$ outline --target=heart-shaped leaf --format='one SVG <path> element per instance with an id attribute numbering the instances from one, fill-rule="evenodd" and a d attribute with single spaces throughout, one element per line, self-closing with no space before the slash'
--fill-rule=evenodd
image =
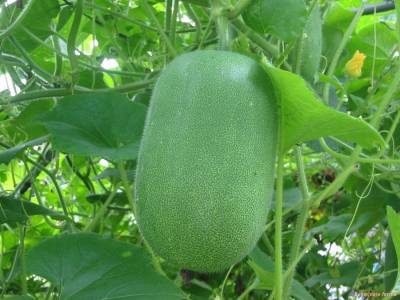
<path id="1" fill-rule="evenodd" d="M 244 19 L 248 26 L 261 33 L 269 33 L 283 40 L 288 41 L 293 40 L 301 34 L 307 19 L 307 9 L 304 0 L 254 0 L 246 9 L 243 15 Z"/>
<path id="2" fill-rule="evenodd" d="M 304 80 L 299 76 L 292 73 L 268 66 L 265 68 L 274 85 L 276 95 L 280 102 L 282 146 L 284 151 L 297 143 L 308 141 L 322 137 L 331 136 L 348 141 L 355 142 L 366 148 L 370 148 L 377 144 L 384 144 L 383 140 L 379 133 L 371 126 L 363 120 L 356 118 L 335 110 L 325 105 L 319 100 L 317 95 L 309 88 Z"/>
<path id="3" fill-rule="evenodd" d="M 125 96 L 115 93 L 89 93 L 84 94 L 68 96 L 60 100 L 53 110 L 47 114 L 42 119 L 43 123 L 51 134 L 54 147 L 64 152 L 88 156 L 99 156 L 116 161 L 136 159 L 137 155 L 144 123 L 146 112 L 146 106 L 128 100 Z"/>
<path id="4" fill-rule="evenodd" d="M 43 277 L 55 285 L 60 293 L 59 299 L 66 300 L 109 299 L 132 300 L 181 300 L 184 294 L 172 282 L 152 269 L 151 260 L 143 249 L 131 244 L 110 239 L 94 234 L 80 233 L 52 237 L 42 242 L 29 251 L 26 258 L 28 272 Z"/>

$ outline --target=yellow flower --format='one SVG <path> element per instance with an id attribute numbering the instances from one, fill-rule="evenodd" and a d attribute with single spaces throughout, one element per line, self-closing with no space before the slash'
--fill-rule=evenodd
<path id="1" fill-rule="evenodd" d="M 362 72 L 362 67 L 363 67 L 366 56 L 366 55 L 358 50 L 357 50 L 351 59 L 347 62 L 345 66 L 345 70 L 347 75 L 354 78 L 358 78 L 361 76 Z"/>

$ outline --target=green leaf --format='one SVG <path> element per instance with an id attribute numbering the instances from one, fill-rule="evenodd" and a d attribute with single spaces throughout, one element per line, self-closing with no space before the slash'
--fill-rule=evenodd
<path id="1" fill-rule="evenodd" d="M 54 147 L 63 152 L 88 156 L 100 156 L 114 161 L 129 160 L 135 159 L 137 155 L 145 118 L 147 108 L 141 104 L 129 101 L 125 96 L 115 93 L 90 93 L 86 94 L 68 96 L 60 100 L 54 109 L 42 118 L 43 123 L 51 134 L 52 140 Z"/>
<path id="2" fill-rule="evenodd" d="M 60 214 L 42 206 L 35 204 L 31 202 L 25 201 L 8 196 L 0 196 L 0 224 L 7 223 L 20 223 L 26 221 L 30 216 L 39 215 L 46 215 L 56 219 L 62 219 L 65 217 Z"/>
<path id="3" fill-rule="evenodd" d="M 61 293 L 60 300 L 110 299 L 133 300 L 179 300 L 183 298 L 183 293 L 171 282 L 166 278 L 153 270 L 150 258 L 144 250 L 134 245 L 93 234 L 80 233 L 74 234 L 55 236 L 40 243 L 27 253 L 27 271 L 31 274 L 39 275 L 54 284 Z"/>
<path id="4" fill-rule="evenodd" d="M 86 200 L 90 203 L 94 204 L 98 203 L 102 203 L 106 202 L 106 201 L 110 195 L 109 193 L 106 193 L 102 194 L 91 194 L 86 196 Z M 125 192 L 117 192 L 114 197 L 112 203 L 118 204 L 120 205 L 124 205 L 128 204 L 128 201 Z"/>
<path id="5" fill-rule="evenodd" d="M 320 64 L 322 49 L 322 25 L 321 14 L 319 5 L 316 5 L 309 16 L 306 24 L 304 29 L 302 42 L 301 61 L 300 73 L 307 81 L 312 82 L 314 81 L 314 75 L 318 72 Z"/>
<path id="6" fill-rule="evenodd" d="M 261 33 L 269 33 L 285 41 L 289 41 L 298 37 L 302 32 L 307 19 L 307 9 L 303 0 L 254 0 L 247 8 L 243 14 L 243 17 L 247 25 L 253 29 Z"/>
<path id="7" fill-rule="evenodd" d="M 342 70 L 344 69 L 344 65 L 354 54 L 358 50 L 366 55 L 366 58 L 363 66 L 362 73 L 363 77 L 370 79 L 373 70 L 376 74 L 380 74 L 386 66 L 392 54 L 393 48 L 397 42 L 397 35 L 395 30 L 390 28 L 387 24 L 380 23 L 376 23 L 363 27 L 358 33 L 353 35 L 347 46 L 347 54 L 342 61 Z M 379 34 L 374 33 L 379 31 Z"/>
<path id="8" fill-rule="evenodd" d="M 304 282 L 307 287 L 312 287 L 316 285 L 321 286 L 328 284 L 335 286 L 345 285 L 346 286 L 353 286 L 357 279 L 358 278 L 366 275 L 367 271 L 363 265 L 359 262 L 355 261 L 350 261 L 352 262 L 345 263 L 334 268 L 330 268 L 328 272 L 324 272 L 313 276 L 309 278 Z"/>
<path id="9" fill-rule="evenodd" d="M 323 54 L 329 62 L 332 58 L 337 48 L 343 37 L 345 31 L 351 22 L 355 14 L 355 13 L 348 9 L 347 9 L 337 2 L 334 2 L 329 8 L 325 15 L 323 27 Z"/>
<path id="10" fill-rule="evenodd" d="M 323 236 L 324 240 L 330 241 L 334 241 L 340 236 L 344 235 L 352 218 L 352 214 L 342 214 L 337 216 L 329 216 L 329 220 L 325 223 L 314 227 L 306 233 L 307 235 L 312 236 L 319 233 Z M 353 225 L 349 233 L 356 231 Z"/>
<path id="11" fill-rule="evenodd" d="M 390 233 L 386 241 L 385 256 L 384 270 L 386 274 L 384 278 L 385 291 L 390 292 L 391 290 L 394 286 L 399 272 L 398 271 L 398 264 L 396 250 Z"/>
<path id="12" fill-rule="evenodd" d="M 50 36 L 52 19 L 58 15 L 59 11 L 59 4 L 57 0 L 38 0 L 40 1 L 35 1 L 32 7 L 20 25 L 27 28 L 42 40 L 46 40 L 46 38 Z M 20 28 L 17 27 L 13 35 L 21 44 L 26 51 L 30 52 L 36 48 L 39 44 L 34 40 Z M 9 22 L 7 11 L 7 9 L 1 7 L 0 16 L 0 30 L 4 28 Z M 16 52 L 14 47 L 7 43 L 3 49 L 12 52 Z M 15 3 L 13 3 L 8 9 L 15 8 Z M 22 8 L 16 8 L 19 13 Z"/>
<path id="13" fill-rule="evenodd" d="M 248 263 L 253 270 L 256 274 L 257 278 L 259 279 L 259 283 L 256 289 L 272 290 L 274 286 L 274 263 L 271 258 L 266 255 L 260 248 L 256 247 L 249 255 L 250 259 Z M 302 300 L 313 300 L 314 298 L 305 288 L 301 283 L 296 280 L 293 280 L 292 289 L 291 294 L 296 298 Z"/>
<path id="14" fill-rule="evenodd" d="M 41 137 L 18 145 L 14 147 L 8 149 L 0 153 L 0 163 L 7 164 L 13 159 L 23 152 L 26 148 L 42 144 L 46 141 L 47 137 Z"/>
<path id="15" fill-rule="evenodd" d="M 355 15 L 355 12 L 352 11 L 343 6 L 342 4 L 338 2 L 334 2 L 329 8 L 324 19 L 324 26 L 335 28 L 343 30 L 343 31 L 347 29 L 348 26 L 351 22 Z"/>
<path id="16" fill-rule="evenodd" d="M 121 178 L 119 170 L 115 168 L 108 168 L 106 169 L 98 175 L 95 177 L 98 179 L 108 179 L 112 181 L 121 181 Z M 131 169 L 127 169 L 129 170 L 126 170 L 127 176 L 130 181 L 132 181 L 135 179 L 136 171 Z"/>
<path id="17" fill-rule="evenodd" d="M 396 210 L 400 209 L 400 205 L 399 198 L 394 194 L 383 191 L 382 188 L 390 189 L 390 182 L 383 180 L 379 181 L 380 188 L 375 184 L 369 187 L 369 182 L 365 180 L 354 177 L 349 178 L 347 182 L 348 188 L 348 193 L 350 197 L 350 202 L 349 207 L 351 210 L 352 214 L 355 213 L 353 227 L 357 230 L 359 234 L 364 235 L 377 224 L 383 221 L 386 215 L 386 206 L 391 206 Z M 363 168 L 366 169 L 365 165 Z M 346 223 L 348 226 L 349 222 Z"/>
<path id="18" fill-rule="evenodd" d="M 387 218 L 390 231 L 395 250 L 397 257 L 397 262 L 399 262 L 400 260 L 400 215 L 395 212 L 389 205 L 387 208 Z M 400 267 L 398 264 L 397 267 L 397 276 L 393 287 L 392 288 L 391 292 L 396 293 L 400 293 Z"/>
<path id="19" fill-rule="evenodd" d="M 282 130 L 281 128 L 283 150 L 285 151 L 297 143 L 308 141 L 326 136 L 331 136 L 348 141 L 355 142 L 366 148 L 370 148 L 377 144 L 384 144 L 383 139 L 375 129 L 363 120 L 351 116 L 328 107 L 321 102 L 313 91 L 309 88 L 301 77 L 292 73 L 271 67 L 265 68 L 273 83 L 276 94 L 281 104 L 281 118 Z"/>
<path id="20" fill-rule="evenodd" d="M 46 128 L 38 122 L 39 118 L 47 112 L 51 110 L 54 105 L 54 100 L 46 100 L 35 101 L 29 104 L 15 119 L 11 120 L 7 127 L 7 131 L 9 134 L 11 140 L 18 142 L 24 141 L 28 139 L 35 139 L 48 134 Z"/>

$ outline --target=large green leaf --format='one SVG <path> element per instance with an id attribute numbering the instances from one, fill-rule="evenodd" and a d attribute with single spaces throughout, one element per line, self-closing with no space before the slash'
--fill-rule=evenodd
<path id="1" fill-rule="evenodd" d="M 60 100 L 54 109 L 42 118 L 43 123 L 50 132 L 54 146 L 61 151 L 68 153 L 90 156 L 98 156 L 107 158 L 115 161 L 136 159 L 138 150 L 146 113 L 146 108 L 144 105 L 130 101 L 123 95 L 115 93 L 90 93 L 86 94 L 68 96 Z"/>
<path id="2" fill-rule="evenodd" d="M 42 206 L 35 204 L 31 202 L 25 201 L 8 196 L 0 196 L 0 224 L 7 223 L 18 223 L 26 221 L 30 216 L 39 215 L 45 215 L 50 216 L 57 219 L 63 219 L 64 217 L 60 214 Z"/>
<path id="3" fill-rule="evenodd" d="M 250 253 L 249 258 L 250 256 L 249 264 L 256 274 L 257 278 L 259 279 L 259 283 L 256 289 L 272 290 L 274 286 L 274 263 L 270 257 L 269 257 L 257 247 Z M 313 300 L 314 298 L 304 287 L 301 283 L 294 279 L 292 286 L 291 295 L 298 299 L 305 300 Z"/>
<path id="4" fill-rule="evenodd" d="M 307 19 L 307 9 L 303 0 L 254 0 L 247 8 L 244 13 L 243 17 L 248 26 L 261 33 L 269 33 L 283 40 L 288 41 L 292 40 L 299 36 L 302 32 Z"/>
<path id="5" fill-rule="evenodd" d="M 56 286 L 61 295 L 59 299 L 66 300 L 109 299 L 132 300 L 181 300 L 184 294 L 168 279 L 154 271 L 150 259 L 143 249 L 134 245 L 91 234 L 80 233 L 75 234 L 56 236 L 42 242 L 29 251 L 26 259 L 28 272 L 42 277 L 48 280 Z"/>
<path id="6" fill-rule="evenodd" d="M 363 147 L 370 148 L 377 144 L 383 144 L 383 139 L 376 130 L 363 120 L 353 117 L 328 107 L 322 103 L 301 77 L 292 73 L 271 67 L 265 68 L 273 83 L 276 94 L 280 102 L 281 112 L 281 129 L 283 150 L 287 150 L 296 143 L 308 141 L 326 136 L 331 136 L 348 141 L 359 143 Z"/>
<path id="7" fill-rule="evenodd" d="M 397 258 L 397 262 L 399 262 L 400 260 L 400 215 L 395 212 L 389 205 L 387 208 L 387 218 L 389 226 L 391 236 L 395 250 Z M 397 276 L 393 286 L 391 292 L 396 293 L 400 293 L 400 267 L 398 264 L 397 266 Z"/>

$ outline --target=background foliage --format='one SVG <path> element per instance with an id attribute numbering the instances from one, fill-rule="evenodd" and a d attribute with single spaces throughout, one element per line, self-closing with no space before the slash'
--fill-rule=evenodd
<path id="1" fill-rule="evenodd" d="M 366 4 L 358 0 L 244 0 L 236 1 L 176 0 L 7 0 L 0 3 L 0 218 L 0 278 L 1 298 L 19 300 L 36 299 L 265 299 L 269 297 L 305 299 L 366 299 L 354 294 L 364 290 L 400 293 L 399 265 L 400 253 L 400 127 L 399 92 L 400 74 L 399 53 L 400 27 L 397 22 L 400 3 L 370 1 Z M 259 244 L 245 260 L 222 273 L 201 274 L 179 269 L 154 255 L 144 242 L 138 230 L 133 212 L 132 185 L 134 178 L 137 153 L 152 88 L 159 74 L 168 62 L 181 53 L 208 48 L 228 49 L 252 57 L 264 66 L 284 109 L 283 148 L 278 160 L 276 200 Z M 352 59 L 357 50 L 365 55 L 365 62 L 358 65 Z M 349 72 L 349 66 L 360 70 L 359 76 Z M 283 282 L 283 296 L 277 291 Z"/>

